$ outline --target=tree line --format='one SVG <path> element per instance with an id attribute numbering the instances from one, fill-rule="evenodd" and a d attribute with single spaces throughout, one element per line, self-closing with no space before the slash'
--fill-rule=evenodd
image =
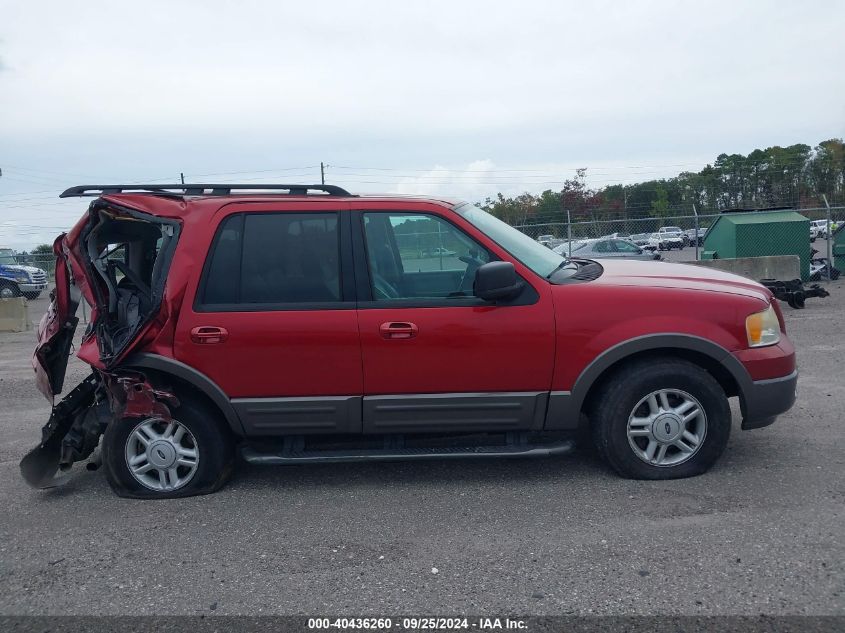
<path id="1" fill-rule="evenodd" d="M 747 155 L 737 154 L 720 154 L 713 163 L 696 172 L 683 172 L 672 178 L 647 181 L 629 185 L 616 184 L 594 189 L 588 187 L 585 181 L 588 170 L 579 168 L 573 178 L 565 180 L 559 190 L 548 189 L 538 194 L 526 193 L 508 198 L 500 193 L 494 198 L 487 198 L 482 206 L 492 214 L 513 225 L 565 221 L 567 210 L 573 222 L 652 217 L 657 218 L 691 214 L 694 205 L 699 214 L 713 213 L 732 208 L 763 208 L 775 206 L 791 206 L 797 208 L 823 207 L 823 195 L 831 205 L 845 203 L 845 144 L 842 139 L 835 138 L 818 143 L 814 148 L 804 144 L 756 149 Z"/>

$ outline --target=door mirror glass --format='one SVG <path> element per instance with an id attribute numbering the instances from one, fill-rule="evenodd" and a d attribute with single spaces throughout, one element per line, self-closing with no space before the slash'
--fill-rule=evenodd
<path id="1" fill-rule="evenodd" d="M 512 298 L 520 292 L 523 286 L 517 275 L 513 264 L 505 261 L 493 261 L 480 266 L 476 272 L 474 286 L 474 295 L 486 301 L 494 301 Z"/>

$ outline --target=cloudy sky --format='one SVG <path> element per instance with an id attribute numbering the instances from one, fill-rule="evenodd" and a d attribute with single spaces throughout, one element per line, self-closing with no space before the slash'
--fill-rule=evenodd
<path id="1" fill-rule="evenodd" d="M 841 0 L 792 2 L 777 0 L 714 2 L 603 1 L 412 2 L 158 1 L 133 2 L 0 0 L 0 245 L 23 248 L 47 241 L 78 218 L 85 203 L 55 199 L 62 188 L 75 184 L 178 180 L 180 172 L 198 181 L 316 182 L 321 161 L 328 163 L 327 180 L 359 191 L 433 192 L 480 200 L 489 195 L 554 188 L 585 166 L 590 184 L 632 182 L 699 169 L 720 153 L 746 153 L 755 148 L 845 137 L 845 4 Z"/>

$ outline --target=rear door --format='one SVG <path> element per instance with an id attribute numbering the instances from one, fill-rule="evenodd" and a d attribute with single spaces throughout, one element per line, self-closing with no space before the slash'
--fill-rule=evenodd
<path id="1" fill-rule="evenodd" d="M 362 369 L 354 299 L 349 218 L 339 201 L 274 204 L 264 203 L 227 205 L 213 221 L 214 235 L 203 268 L 195 275 L 196 296 L 187 298 L 176 329 L 175 357 L 211 378 L 230 397 L 248 435 L 311 433 L 352 433 L 361 431 Z"/>
<path id="2" fill-rule="evenodd" d="M 353 227 L 359 300 L 358 309 L 364 376 L 364 431 L 373 433 L 513 430 L 542 428 L 553 368 L 554 320 L 550 287 L 534 279 L 532 284 L 525 268 L 514 262 L 527 285 L 521 296 L 510 304 L 492 304 L 473 297 L 472 288 L 476 267 L 507 256 L 468 227 L 459 217 L 435 206 L 390 209 L 391 204 L 374 203 L 354 215 Z"/>

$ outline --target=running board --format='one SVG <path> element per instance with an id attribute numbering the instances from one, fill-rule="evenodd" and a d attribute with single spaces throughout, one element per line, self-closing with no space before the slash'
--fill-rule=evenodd
<path id="1" fill-rule="evenodd" d="M 521 445 L 421 448 L 351 449 L 347 451 L 339 450 L 313 451 L 284 451 L 276 453 L 258 451 L 249 446 L 242 446 L 241 451 L 243 459 L 249 463 L 267 465 L 326 463 L 395 461 L 403 461 L 435 459 L 486 458 L 522 458 L 545 457 L 567 454 L 573 451 L 575 447 L 574 441 L 569 440 L 551 444 Z"/>

